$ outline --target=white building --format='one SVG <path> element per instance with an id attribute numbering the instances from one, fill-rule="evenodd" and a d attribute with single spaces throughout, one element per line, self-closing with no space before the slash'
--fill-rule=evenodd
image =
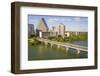
<path id="1" fill-rule="evenodd" d="M 59 35 L 64 36 L 65 32 L 65 25 L 61 23 L 59 24 L 54 27 L 52 27 L 52 30 L 50 30 L 52 36 L 56 36 Z"/>
<path id="2" fill-rule="evenodd" d="M 65 25 L 61 23 L 59 25 L 58 23 L 58 28 L 57 29 L 58 35 L 60 35 L 64 36 L 65 32 Z"/>

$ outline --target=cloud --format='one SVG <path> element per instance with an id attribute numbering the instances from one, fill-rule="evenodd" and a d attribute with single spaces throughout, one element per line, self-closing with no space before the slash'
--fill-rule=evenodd
<path id="1" fill-rule="evenodd" d="M 59 18 L 50 18 L 46 20 L 49 22 L 55 22 L 59 21 Z"/>
<path id="2" fill-rule="evenodd" d="M 88 17 L 74 17 L 74 21 L 78 21 L 87 22 L 88 21 Z"/>
<path id="3" fill-rule="evenodd" d="M 39 20 L 33 19 L 29 19 L 29 23 L 32 23 L 33 24 L 37 22 Z"/>
<path id="4" fill-rule="evenodd" d="M 72 18 L 67 18 L 62 21 L 67 21 L 68 22 L 72 21 Z"/>
<path id="5" fill-rule="evenodd" d="M 76 21 L 80 21 L 82 19 L 79 17 L 74 17 L 75 22 Z"/>
<path id="6" fill-rule="evenodd" d="M 72 19 L 70 18 L 62 18 L 58 17 L 60 18 L 50 18 L 46 20 L 49 22 L 61 22 L 59 23 L 63 22 L 72 21 Z"/>

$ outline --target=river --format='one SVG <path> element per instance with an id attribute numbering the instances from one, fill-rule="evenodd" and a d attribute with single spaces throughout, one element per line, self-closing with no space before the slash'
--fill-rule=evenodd
<path id="1" fill-rule="evenodd" d="M 39 44 L 41 45 L 36 45 L 28 46 L 28 60 L 51 60 L 55 59 L 53 60 L 58 59 L 72 59 L 87 58 L 88 57 L 87 54 L 88 56 L 87 52 L 80 51 L 82 52 L 79 54 L 77 54 L 77 50 L 73 49 L 70 48 L 70 49 L 66 51 L 65 48 L 58 48 L 55 46 L 52 47 L 43 45 L 44 44 Z M 75 41 L 71 43 L 84 46 L 88 47 L 86 46 L 88 46 L 87 43 L 88 45 L 87 41 Z"/>

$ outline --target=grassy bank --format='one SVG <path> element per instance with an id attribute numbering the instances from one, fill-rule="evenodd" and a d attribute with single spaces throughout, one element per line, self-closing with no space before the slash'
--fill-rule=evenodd
<path id="1" fill-rule="evenodd" d="M 43 38 L 47 39 L 60 42 L 67 42 L 80 41 L 82 40 L 83 41 L 88 39 L 87 34 L 82 34 L 78 35 L 72 35 L 68 37 L 66 36 L 62 37 L 61 35 L 55 36 L 51 36 L 45 37 Z"/>
<path id="2" fill-rule="evenodd" d="M 37 45 L 41 43 L 40 41 L 39 41 L 35 38 L 31 38 L 28 40 L 28 44 L 31 45 Z"/>

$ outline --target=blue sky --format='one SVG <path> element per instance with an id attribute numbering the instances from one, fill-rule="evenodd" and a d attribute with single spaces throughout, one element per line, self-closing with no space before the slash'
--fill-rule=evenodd
<path id="1" fill-rule="evenodd" d="M 49 28 L 52 28 L 50 27 L 55 26 L 59 24 L 59 23 L 63 23 L 65 25 L 66 29 L 66 31 L 83 31 L 87 32 L 88 30 L 88 17 L 84 17 L 74 16 L 53 16 L 39 15 L 29 15 L 28 18 L 28 24 L 34 24 L 35 30 L 37 26 L 39 21 L 42 19 L 40 18 L 44 18 Z"/>

